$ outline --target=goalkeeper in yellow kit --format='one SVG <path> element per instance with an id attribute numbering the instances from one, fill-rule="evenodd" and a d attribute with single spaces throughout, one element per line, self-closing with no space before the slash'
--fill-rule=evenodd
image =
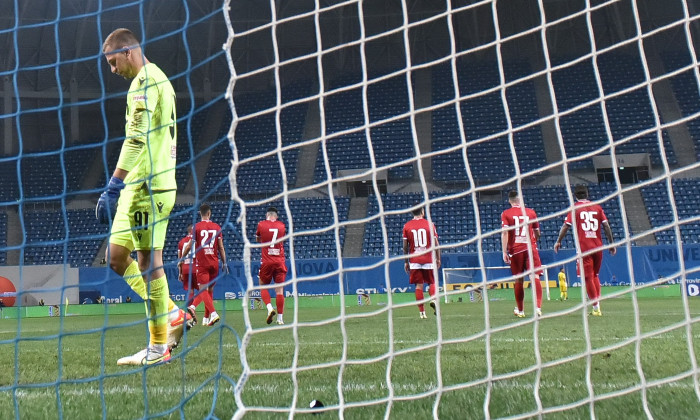
<path id="1" fill-rule="evenodd" d="M 560 300 L 568 300 L 568 287 L 564 268 L 561 268 L 561 269 L 558 275 L 558 280 L 560 292 Z"/>
<path id="2" fill-rule="evenodd" d="M 150 336 L 149 346 L 136 354 L 118 359 L 118 365 L 150 365 L 170 361 L 170 349 L 178 344 L 189 315 L 175 306 L 169 297 L 169 289 L 163 266 L 162 256 L 169 215 L 175 203 L 176 195 L 175 169 L 176 165 L 176 121 L 175 92 L 167 77 L 157 66 L 146 59 L 137 38 L 129 29 L 114 30 L 104 41 L 103 52 L 112 72 L 132 81 L 127 96 L 125 137 L 117 165 L 104 193 L 100 196 L 96 209 L 96 216 L 101 223 L 112 223 L 109 245 L 109 263 L 112 270 L 124 277 L 128 284 L 146 303 Z M 138 262 L 129 256 L 136 249 Z"/>

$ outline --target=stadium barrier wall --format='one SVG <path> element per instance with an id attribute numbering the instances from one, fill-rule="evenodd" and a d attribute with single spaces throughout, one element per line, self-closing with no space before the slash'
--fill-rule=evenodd
<path id="1" fill-rule="evenodd" d="M 17 291 L 15 305 L 29 306 L 38 305 L 42 298 L 47 305 L 54 305 L 63 303 L 67 297 L 68 301 L 77 302 L 79 295 L 79 269 L 63 265 L 26 265 L 22 266 L 0 266 L 0 276 L 7 278 L 14 286 L 16 293 Z M 5 290 L 0 290 L 0 294 L 5 298 Z"/>
<path id="2" fill-rule="evenodd" d="M 343 258 L 343 270 L 342 286 L 346 295 L 386 293 L 385 285 L 389 285 L 393 293 L 412 292 L 407 275 L 404 271 L 402 259 L 390 262 L 388 267 L 389 281 L 385 282 L 385 268 L 380 257 Z M 631 248 L 632 265 L 636 283 L 644 283 L 658 280 L 659 276 L 668 278 L 670 283 L 678 282 L 672 276 L 681 270 L 681 260 L 687 270 L 696 270 L 688 275 L 689 279 L 700 278 L 700 244 L 684 245 L 682 260 L 674 246 L 635 247 Z M 337 273 L 339 262 L 335 259 L 295 260 L 295 270 L 297 278 L 297 292 L 299 296 L 319 296 L 339 294 L 341 282 Z M 128 296 L 134 301 L 140 300 L 122 279 L 106 267 L 92 267 L 79 269 L 80 289 L 80 302 L 103 295 L 107 303 L 124 302 Z M 219 277 L 214 290 L 214 299 L 225 300 L 240 299 L 248 288 L 242 261 L 233 261 L 228 264 L 230 273 Z M 607 286 L 623 286 L 631 284 L 628 269 L 628 256 L 624 249 L 619 249 L 618 255 L 611 256 L 606 250 L 600 275 L 601 283 Z M 547 265 L 549 278 L 555 280 L 562 265 L 558 261 L 574 258 L 574 250 L 563 250 L 556 254 L 549 250 L 540 250 L 542 263 Z M 443 267 L 479 267 L 478 254 L 463 254 L 442 254 Z M 177 269 L 174 262 L 166 266 L 172 298 L 177 301 L 185 300 L 185 291 L 177 278 Z M 486 266 L 496 266 L 503 265 L 500 252 L 490 252 L 483 255 Z M 575 263 L 571 262 L 564 265 L 571 288 L 577 286 Z M 251 264 L 253 276 L 257 284 L 258 261 Z M 292 285 L 287 285 L 284 290 L 288 296 L 292 293 Z M 288 279 L 292 279 L 290 266 Z M 257 290 L 252 296 L 260 296 Z M 375 268 L 364 268 L 376 264 Z"/>
<path id="3" fill-rule="evenodd" d="M 129 297 L 134 302 L 141 301 L 122 279 L 106 267 L 73 268 L 62 265 L 41 266 L 0 267 L 0 275 L 9 279 L 17 289 L 18 306 L 36 306 L 41 298 L 47 305 L 61 305 L 67 298 L 70 303 L 94 303 L 104 296 L 104 303 L 125 303 Z M 385 268 L 382 258 L 376 257 L 343 259 L 344 274 L 341 282 L 338 275 L 338 259 L 317 259 L 295 260 L 294 270 L 290 269 L 288 279 L 292 278 L 291 272 L 296 271 L 298 296 L 311 296 L 338 295 L 342 284 L 344 295 L 387 293 L 386 284 L 395 293 L 412 292 L 401 259 L 390 262 L 388 268 L 389 278 L 385 280 Z M 683 255 L 680 259 L 675 246 L 631 247 L 632 264 L 636 283 L 643 283 L 658 280 L 660 276 L 668 279 L 670 284 L 678 281 L 672 276 L 680 271 L 682 261 L 686 271 L 690 271 L 686 278 L 693 280 L 700 278 L 700 243 L 683 246 Z M 231 261 L 229 265 L 230 273 L 219 277 L 215 288 L 214 298 L 220 300 L 231 300 L 240 299 L 248 288 L 242 261 Z M 603 286 L 629 285 L 628 256 L 624 249 L 620 249 L 616 257 L 605 253 L 600 277 Z M 549 250 L 540 250 L 542 263 L 548 266 L 550 280 L 555 279 L 561 266 L 560 261 L 573 258 L 574 250 L 562 250 L 558 255 Z M 472 253 L 460 254 L 443 254 L 443 267 L 479 267 L 479 255 Z M 177 269 L 174 261 L 166 265 L 172 298 L 177 301 L 184 301 L 186 292 L 177 278 Z M 486 266 L 498 266 L 503 265 L 499 251 L 482 254 Z M 577 286 L 575 263 L 571 262 L 564 265 L 571 288 Z M 260 265 L 254 261 L 251 265 L 254 280 Z M 293 285 L 287 285 L 284 290 L 287 295 L 293 294 Z M 259 296 L 259 291 L 252 294 Z"/>
<path id="4" fill-rule="evenodd" d="M 0 308 L 0 319 L 35 318 L 57 317 L 61 314 L 68 316 L 81 316 L 134 315 L 143 316 L 144 307 L 142 302 L 125 303 L 81 304 L 38 306 L 28 306 Z M 287 300 L 285 306 L 290 312 L 297 304 L 300 309 L 311 308 L 325 308 L 338 307 L 342 304 L 340 297 L 336 295 L 328 296 L 308 296 Z M 376 294 L 348 295 L 342 301 L 346 307 L 355 306 L 377 306 L 386 305 L 389 297 L 385 292 Z M 681 295 L 681 284 L 647 287 L 638 290 L 636 294 L 638 298 L 653 297 L 677 297 Z M 218 300 L 214 302 L 217 311 L 225 320 L 228 312 L 241 312 L 242 299 L 233 300 Z M 514 301 L 513 290 L 505 289 L 488 290 L 488 300 L 493 301 Z M 475 304 L 481 302 L 475 295 L 465 292 L 453 296 L 452 304 Z M 397 293 L 392 295 L 392 303 L 397 304 L 414 302 L 415 298 L 412 293 Z M 569 303 L 581 302 L 582 287 L 573 288 L 569 287 L 568 292 Z M 629 290 L 628 286 L 609 286 L 602 289 L 603 296 Z M 695 294 L 687 292 L 688 296 L 695 298 L 700 295 L 700 283 L 687 283 L 695 287 Z M 265 314 L 265 308 L 259 303 L 253 303 L 251 309 L 260 311 L 262 318 Z M 552 293 L 552 301 L 559 300 L 559 292 L 556 288 Z M 617 299 L 630 299 L 632 295 L 627 293 L 617 297 Z M 548 303 L 546 311 L 561 309 Z M 531 300 L 530 294 L 526 292 L 525 299 L 527 303 Z M 184 302 L 178 301 L 178 305 L 183 306 Z"/>

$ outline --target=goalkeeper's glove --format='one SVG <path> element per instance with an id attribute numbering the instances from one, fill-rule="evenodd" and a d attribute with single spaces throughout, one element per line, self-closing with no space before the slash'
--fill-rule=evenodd
<path id="1" fill-rule="evenodd" d="M 109 215 L 114 218 L 116 207 L 120 192 L 125 187 L 125 183 L 120 179 L 113 176 L 110 180 L 106 187 L 106 191 L 103 192 L 98 200 L 95 213 L 98 221 L 103 224 L 109 224 Z"/>

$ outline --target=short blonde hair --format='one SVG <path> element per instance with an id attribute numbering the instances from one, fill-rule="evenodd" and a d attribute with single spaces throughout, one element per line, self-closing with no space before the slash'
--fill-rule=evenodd
<path id="1" fill-rule="evenodd" d="M 119 28 L 110 33 L 104 41 L 102 49 L 103 53 L 109 48 L 111 47 L 112 49 L 128 47 L 139 47 L 139 41 L 136 36 L 131 30 L 124 28 Z"/>

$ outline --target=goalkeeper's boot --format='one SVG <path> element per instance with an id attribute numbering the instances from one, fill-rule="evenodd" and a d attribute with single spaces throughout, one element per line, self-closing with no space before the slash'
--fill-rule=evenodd
<path id="1" fill-rule="evenodd" d="M 275 315 L 276 315 L 276 312 L 273 308 L 270 312 L 269 310 L 266 321 L 267 324 L 271 324 Z"/>
<path id="2" fill-rule="evenodd" d="M 168 335 L 167 344 L 169 349 L 173 349 L 177 347 L 183 335 L 185 327 L 189 330 L 191 327 L 192 318 L 190 314 L 178 308 L 168 313 L 168 326 L 167 331 Z"/>
<path id="3" fill-rule="evenodd" d="M 133 355 L 120 358 L 117 362 L 117 365 L 141 365 L 141 361 L 146 357 L 148 349 L 146 348 Z"/>
<path id="4" fill-rule="evenodd" d="M 128 356 L 121 358 L 117 361 L 117 365 L 134 365 L 138 366 L 145 365 L 153 365 L 170 362 L 171 357 L 170 350 L 166 347 L 164 351 L 159 349 L 155 346 L 149 346 L 149 347 L 131 356 Z"/>
<path id="5" fill-rule="evenodd" d="M 429 305 L 433 310 L 435 316 L 436 314 L 436 305 L 434 301 L 431 301 L 429 304 Z"/>

